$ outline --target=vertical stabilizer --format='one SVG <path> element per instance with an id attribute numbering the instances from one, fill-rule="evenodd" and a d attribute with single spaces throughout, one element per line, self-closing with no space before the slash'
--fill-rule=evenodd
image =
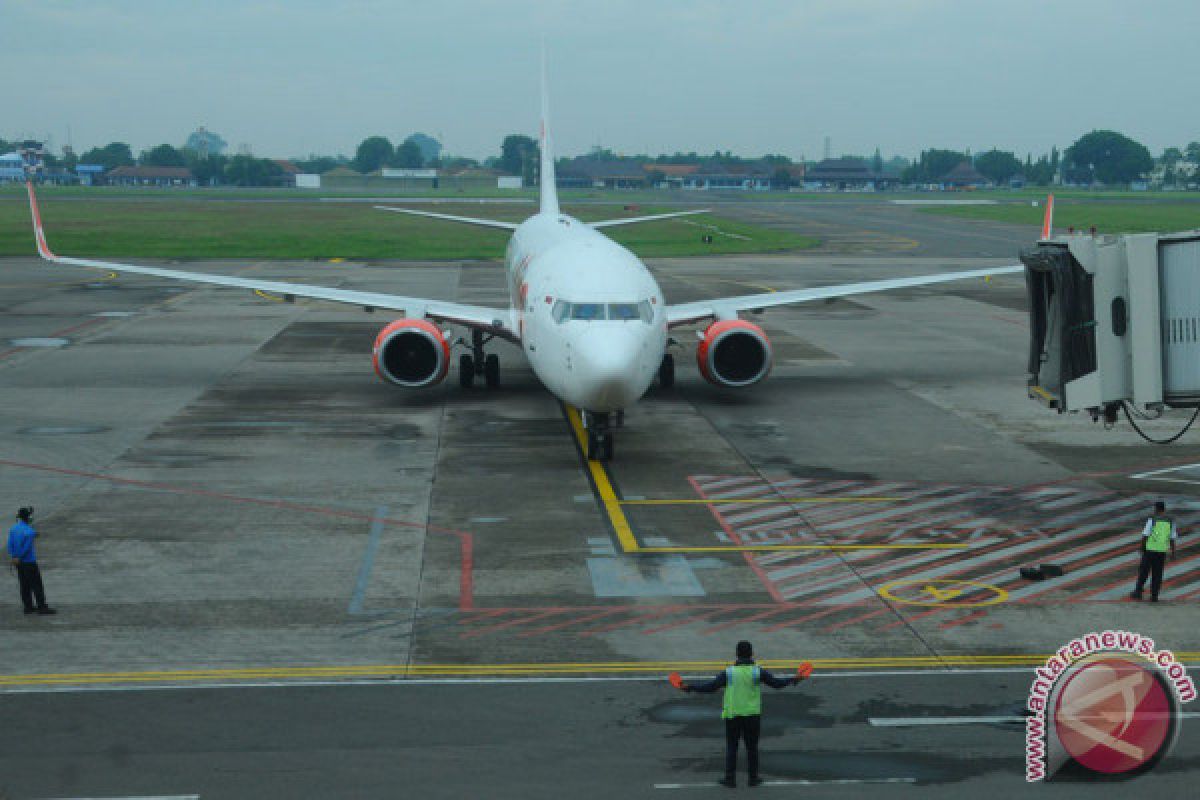
<path id="1" fill-rule="evenodd" d="M 549 130 L 548 91 L 545 49 L 543 43 L 542 54 L 541 89 L 541 120 L 539 144 L 540 150 L 539 187 L 540 209 L 542 213 L 558 214 L 559 210 L 554 163 Z"/>

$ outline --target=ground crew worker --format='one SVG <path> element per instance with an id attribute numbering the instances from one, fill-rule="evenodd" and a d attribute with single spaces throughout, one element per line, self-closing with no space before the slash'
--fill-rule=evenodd
<path id="1" fill-rule="evenodd" d="M 1154 513 L 1146 522 L 1142 532 L 1143 543 L 1137 581 L 1131 597 L 1136 600 L 1141 600 L 1147 577 L 1151 575 L 1151 602 L 1158 602 L 1163 579 L 1164 568 L 1168 550 L 1173 558 L 1175 556 L 1178 533 L 1172 519 L 1167 516 L 1164 501 L 1155 502 Z"/>
<path id="2" fill-rule="evenodd" d="M 12 564 L 18 575 L 20 596 L 24 607 L 24 613 L 55 614 L 55 610 L 47 605 L 42 581 L 34 547 L 34 540 L 38 534 L 32 526 L 33 507 L 21 507 L 17 513 L 17 523 L 10 529 L 8 541 L 8 551 Z"/>
<path id="3" fill-rule="evenodd" d="M 804 664 L 795 677 L 779 678 L 754 663 L 751 642 L 738 641 L 736 648 L 737 663 L 719 673 L 711 680 L 702 684 L 692 685 L 681 682 L 677 684 L 683 691 L 709 693 L 724 688 L 722 717 L 725 721 L 726 739 L 725 773 L 719 784 L 731 788 L 736 786 L 735 774 L 739 739 L 744 740 L 747 754 L 748 785 L 752 787 L 760 785 L 758 745 L 761 719 L 761 683 L 779 689 L 794 685 L 811 673 L 811 665 Z"/>

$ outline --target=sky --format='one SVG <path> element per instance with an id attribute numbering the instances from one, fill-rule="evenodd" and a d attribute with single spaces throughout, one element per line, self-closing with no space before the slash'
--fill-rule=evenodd
<path id="1" fill-rule="evenodd" d="M 540 49 L 544 37 L 549 67 L 550 117 L 556 155 L 575 155 L 601 145 L 623 154 L 727 150 L 746 156 L 773 153 L 818 160 L 829 136 L 832 153 L 913 157 L 929 146 L 978 152 L 994 147 L 1035 156 L 1068 145 L 1092 129 L 1115 129 L 1145 144 L 1154 153 L 1200 139 L 1196 75 L 1200 4 L 1192 0 L 731 0 L 438 0 L 434 1 L 302 0 L 0 0 L 0 73 L 6 77 L 0 113 L 0 138 L 49 138 L 55 151 L 68 141 L 78 150 L 123 140 L 139 151 L 163 142 L 179 145 L 201 124 L 262 157 L 352 154 L 363 137 L 382 134 L 397 143 L 416 130 L 438 138 L 450 154 L 482 158 L 496 154 L 505 134 L 538 132 Z"/>

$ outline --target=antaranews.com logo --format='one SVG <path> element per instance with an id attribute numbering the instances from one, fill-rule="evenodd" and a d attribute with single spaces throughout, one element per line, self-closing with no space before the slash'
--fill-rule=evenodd
<path id="1" fill-rule="evenodd" d="M 1084 635 L 1071 641 L 1036 669 L 1028 700 L 1029 715 L 1026 721 L 1026 781 L 1044 781 L 1072 762 L 1096 775 L 1142 774 L 1166 758 L 1179 735 L 1182 705 L 1196 698 L 1196 689 L 1184 666 L 1176 661 L 1170 650 L 1157 650 L 1153 640 L 1138 633 L 1112 630 Z"/>

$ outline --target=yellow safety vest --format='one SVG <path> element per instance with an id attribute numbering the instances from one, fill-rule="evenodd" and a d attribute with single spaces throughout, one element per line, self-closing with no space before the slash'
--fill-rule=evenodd
<path id="1" fill-rule="evenodd" d="M 734 665 L 726 669 L 726 685 L 724 690 L 722 718 L 727 719 L 736 717 L 761 715 L 761 690 L 759 666 L 753 665 Z"/>
<path id="2" fill-rule="evenodd" d="M 1172 528 L 1172 524 L 1170 520 L 1164 519 L 1155 519 L 1150 534 L 1146 537 L 1145 550 L 1152 552 L 1168 552 Z"/>

